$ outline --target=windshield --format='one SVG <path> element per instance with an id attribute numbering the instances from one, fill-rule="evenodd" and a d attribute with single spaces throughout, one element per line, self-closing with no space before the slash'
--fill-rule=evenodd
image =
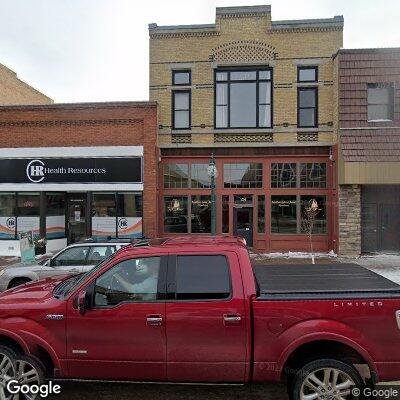
<path id="1" fill-rule="evenodd" d="M 67 296 L 78 286 L 87 278 L 103 267 L 115 254 L 111 254 L 111 255 L 104 259 L 90 270 L 82 274 L 75 275 L 65 280 L 55 287 L 53 294 L 56 298 L 64 298 Z"/>

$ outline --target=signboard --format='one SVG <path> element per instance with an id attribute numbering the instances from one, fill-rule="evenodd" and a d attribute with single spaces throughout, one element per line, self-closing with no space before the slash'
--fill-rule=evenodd
<path id="1" fill-rule="evenodd" d="M 111 158 L 54 158 L 20 159 L 0 159 L 0 183 L 142 183 L 142 157 L 115 157 Z"/>
<path id="2" fill-rule="evenodd" d="M 19 234 L 20 241 L 21 261 L 23 263 L 30 263 L 35 261 L 35 250 L 33 232 L 31 231 L 27 231 L 29 232 L 23 232 Z"/>

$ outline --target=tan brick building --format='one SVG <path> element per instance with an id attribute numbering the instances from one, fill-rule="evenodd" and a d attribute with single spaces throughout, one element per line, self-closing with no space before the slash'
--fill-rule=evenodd
<path id="1" fill-rule="evenodd" d="M 168 26 L 149 25 L 150 43 L 150 99 L 158 102 L 158 142 L 161 150 L 160 187 L 160 234 L 210 233 L 210 184 L 207 172 L 207 167 L 211 154 L 215 154 L 218 173 L 217 182 L 217 232 L 223 234 L 241 234 L 258 249 L 266 251 L 308 250 L 307 238 L 302 227 L 304 210 L 311 199 L 316 198 L 320 211 L 315 225 L 314 246 L 321 251 L 337 250 L 336 122 L 337 116 L 334 61 L 332 56 L 342 47 L 343 19 L 340 15 L 327 19 L 276 21 L 272 19 L 270 6 L 216 8 L 216 23 L 200 25 Z"/>
<path id="2" fill-rule="evenodd" d="M 26 83 L 18 78 L 17 74 L 2 64 L 0 64 L 0 106 L 5 105 L 35 104 L 49 104 L 53 103 L 53 100 L 47 96 L 30 86 Z"/>

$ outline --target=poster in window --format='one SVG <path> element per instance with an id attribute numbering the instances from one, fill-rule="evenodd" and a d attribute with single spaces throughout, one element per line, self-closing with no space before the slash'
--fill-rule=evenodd
<path id="1" fill-rule="evenodd" d="M 63 238 L 65 237 L 65 215 L 60 215 L 58 216 L 46 216 L 46 238 L 48 239 Z"/>
<path id="2" fill-rule="evenodd" d="M 0 217 L 0 239 L 15 239 L 15 234 L 16 218 L 14 217 Z"/>
<path id="3" fill-rule="evenodd" d="M 137 238 L 142 237 L 143 233 L 142 232 L 142 217 L 118 217 L 118 238 Z"/>
<path id="4" fill-rule="evenodd" d="M 115 237 L 116 235 L 116 221 L 115 217 L 92 217 L 92 237 L 96 238 L 107 237 Z"/>

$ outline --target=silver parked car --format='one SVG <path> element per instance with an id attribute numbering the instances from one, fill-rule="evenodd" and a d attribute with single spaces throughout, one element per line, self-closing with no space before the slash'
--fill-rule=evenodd
<path id="1" fill-rule="evenodd" d="M 93 242 L 88 242 L 75 243 L 63 249 L 47 260 L 44 260 L 30 264 L 17 263 L 8 265 L 0 268 L 0 292 L 4 291 L 10 288 L 15 287 L 28 282 L 59 275 L 66 275 L 82 273 L 91 269 L 102 260 L 129 243 L 117 241 Z"/>

